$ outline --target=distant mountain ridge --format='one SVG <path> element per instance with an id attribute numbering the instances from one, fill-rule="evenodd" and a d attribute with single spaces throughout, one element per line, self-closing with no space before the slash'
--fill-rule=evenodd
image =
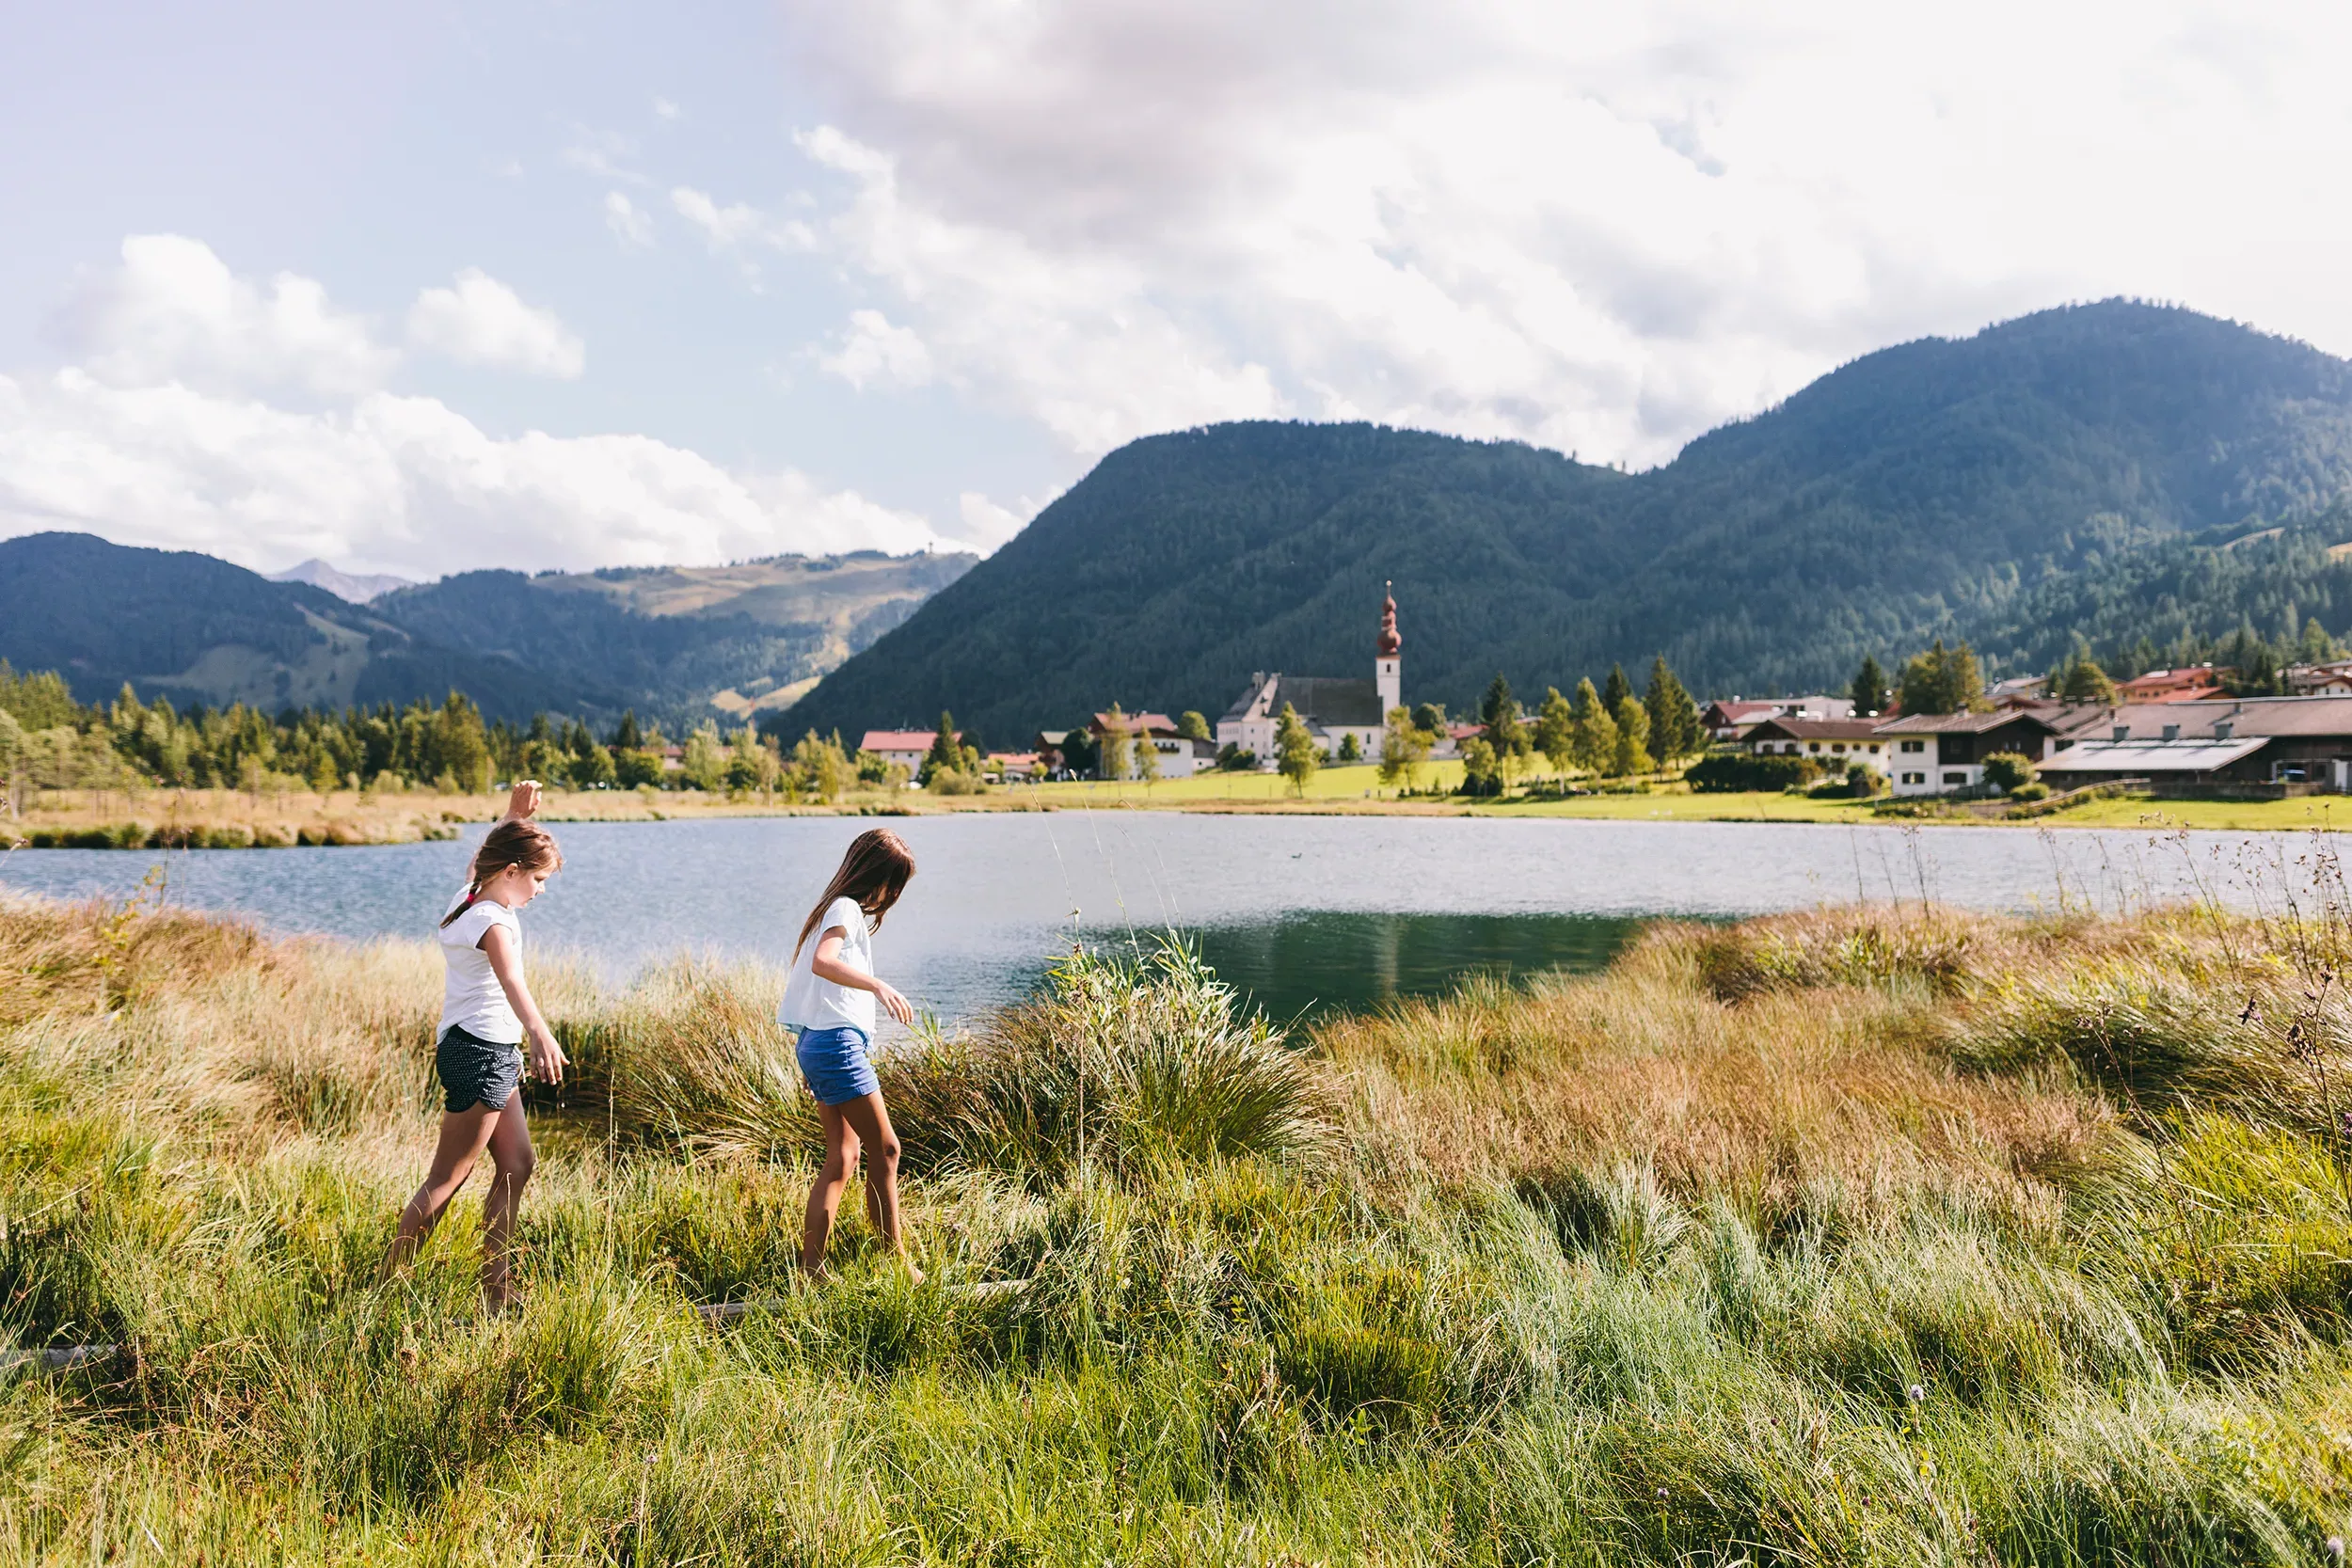
<path id="1" fill-rule="evenodd" d="M 1664 654 L 1696 691 L 1788 689 L 1842 685 L 1864 654 L 1899 657 L 1933 638 L 2002 629 L 2005 652 L 2066 645 L 2068 626 L 2015 624 L 2020 613 L 2076 614 L 2052 582 L 2110 570 L 2128 553 L 2315 515 L 2352 490 L 2352 365 L 2309 346 L 2174 308 L 2114 301 L 2032 314 L 1959 340 L 1928 339 L 1870 354 L 1820 379 L 1772 410 L 1704 435 L 1663 468 L 1626 475 L 1533 448 L 1367 426 L 1240 422 L 1144 438 L 1114 451 L 1007 546 L 823 681 L 789 715 L 789 728 L 928 722 L 945 706 L 993 742 L 1108 706 L 1220 709 L 1258 669 L 1346 676 L 1367 667 L 1383 582 L 1397 584 L 1407 700 L 1438 699 L 1461 712 L 1499 670 L 1528 693 Z"/>
<path id="2" fill-rule="evenodd" d="M 312 558 L 281 572 L 266 574 L 269 580 L 277 582 L 301 582 L 319 588 L 350 603 L 364 604 L 396 589 L 414 585 L 410 579 L 389 574 L 357 575 L 345 573 L 318 558 Z"/>
<path id="3" fill-rule="evenodd" d="M 932 594 L 961 577 L 977 560 L 964 554 L 857 552 L 830 558 L 778 557 L 718 567 L 608 568 L 582 574 L 467 573 L 387 594 L 375 607 L 415 633 L 443 645 L 564 672 L 593 673 L 600 690 L 643 713 L 676 710 L 684 693 L 736 719 L 778 711 L 809 689 L 820 675 L 901 622 Z"/>
<path id="4" fill-rule="evenodd" d="M 469 694 L 490 717 L 522 720 L 538 711 L 610 720 L 627 707 L 672 724 L 774 710 L 972 564 L 963 555 L 787 557 L 714 568 L 626 568 L 581 575 L 479 572 L 393 590 L 358 605 L 306 581 L 277 581 L 204 554 L 119 546 L 89 534 L 44 533 L 0 541 L 0 656 L 21 670 L 59 669 L 84 702 L 109 700 L 128 682 L 146 698 L 167 696 L 178 705 L 244 703 L 269 710 L 439 700 L 453 688 Z"/>

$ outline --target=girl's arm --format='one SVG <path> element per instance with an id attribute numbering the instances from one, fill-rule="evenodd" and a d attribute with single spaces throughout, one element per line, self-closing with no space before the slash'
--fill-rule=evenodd
<path id="1" fill-rule="evenodd" d="M 486 929 L 480 943 L 513 1009 L 523 1022 L 530 1046 L 532 1075 L 548 1084 L 561 1084 L 566 1058 L 534 1003 L 523 975 L 514 936 L 502 926 L 493 925 Z"/>
<path id="2" fill-rule="evenodd" d="M 526 780 L 514 784 L 504 820 L 527 820 L 534 816 L 541 800 L 542 787 L 538 782 Z"/>
<path id="3" fill-rule="evenodd" d="M 844 987 L 870 991 L 880 1000 L 892 1018 L 903 1025 L 912 1025 L 914 1019 L 912 1006 L 903 995 L 885 982 L 841 961 L 839 956 L 847 936 L 846 927 L 831 927 L 819 933 L 818 944 L 811 962 L 812 973 L 818 977 Z"/>

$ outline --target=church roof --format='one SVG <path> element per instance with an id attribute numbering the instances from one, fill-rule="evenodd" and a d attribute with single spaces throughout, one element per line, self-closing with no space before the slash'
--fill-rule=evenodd
<path id="1" fill-rule="evenodd" d="M 1276 687 L 1267 711 L 1278 716 L 1285 703 L 1294 707 L 1301 720 L 1311 726 L 1378 727 L 1385 721 L 1375 683 L 1370 679 L 1277 675 Z"/>

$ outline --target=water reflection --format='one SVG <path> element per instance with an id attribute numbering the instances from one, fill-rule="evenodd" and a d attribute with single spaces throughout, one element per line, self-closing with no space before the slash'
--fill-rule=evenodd
<path id="1" fill-rule="evenodd" d="M 1317 911 L 1271 922 L 1207 927 L 1193 933 L 1207 962 L 1277 1020 L 1368 1009 L 1396 998 L 1444 994 L 1473 974 L 1518 981 L 1544 973 L 1590 973 L 1604 968 L 1644 923 L 1617 916 L 1429 914 Z"/>

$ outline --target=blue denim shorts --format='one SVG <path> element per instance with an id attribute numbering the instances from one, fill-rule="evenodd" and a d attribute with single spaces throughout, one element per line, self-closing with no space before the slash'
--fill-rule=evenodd
<path id="1" fill-rule="evenodd" d="M 820 1104 L 833 1107 L 879 1092 L 878 1079 L 868 1058 L 869 1042 L 865 1031 L 847 1025 L 821 1029 L 803 1028 L 798 1035 L 796 1056 L 804 1080 Z"/>

